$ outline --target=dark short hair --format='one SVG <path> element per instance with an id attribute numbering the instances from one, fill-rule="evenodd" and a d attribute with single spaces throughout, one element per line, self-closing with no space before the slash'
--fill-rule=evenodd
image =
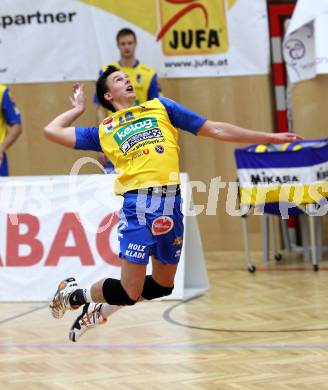
<path id="1" fill-rule="evenodd" d="M 128 35 L 132 35 L 134 38 L 136 42 L 137 40 L 137 38 L 135 32 L 129 28 L 124 28 L 120 30 L 119 30 L 116 36 L 116 42 L 118 43 L 120 38 Z"/>
<path id="2" fill-rule="evenodd" d="M 96 83 L 96 94 L 99 101 L 102 106 L 108 110 L 114 112 L 116 111 L 113 105 L 107 100 L 104 98 L 105 93 L 109 91 L 109 89 L 106 82 L 109 75 L 120 70 L 116 67 L 111 65 L 109 65 L 106 69 L 101 75 L 98 79 Z"/>

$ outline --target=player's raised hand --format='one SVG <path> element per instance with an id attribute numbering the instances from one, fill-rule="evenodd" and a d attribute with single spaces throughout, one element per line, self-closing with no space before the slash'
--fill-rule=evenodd
<path id="1" fill-rule="evenodd" d="M 303 140 L 304 138 L 301 136 L 294 133 L 286 132 L 282 133 L 275 133 L 270 135 L 272 136 L 271 143 L 276 144 L 288 143 L 292 143 L 299 140 Z"/>
<path id="2" fill-rule="evenodd" d="M 73 95 L 74 96 L 70 97 L 71 104 L 72 102 L 73 107 L 83 110 L 86 108 L 86 98 L 84 90 L 84 85 L 79 83 L 75 83 L 73 86 Z"/>

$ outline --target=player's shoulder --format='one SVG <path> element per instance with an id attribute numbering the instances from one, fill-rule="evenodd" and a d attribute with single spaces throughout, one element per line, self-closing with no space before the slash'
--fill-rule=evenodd
<path id="1" fill-rule="evenodd" d="M 142 63 L 139 63 L 138 66 L 139 69 L 146 73 L 153 74 L 157 73 L 156 72 L 155 69 L 149 66 Z"/>
<path id="2" fill-rule="evenodd" d="M 7 90 L 8 92 L 8 87 L 6 85 L 2 84 L 0 84 L 0 104 L 2 104 L 3 99 L 6 92 Z"/>
<path id="3" fill-rule="evenodd" d="M 177 103 L 173 100 L 169 98 L 161 96 L 157 98 L 156 98 L 160 104 L 164 106 L 165 108 L 172 107 L 176 107 L 177 105 Z"/>
<path id="4" fill-rule="evenodd" d="M 0 83 L 0 92 L 3 92 L 7 89 L 9 88 L 5 85 Z"/>
<path id="5" fill-rule="evenodd" d="M 159 98 L 153 98 L 153 99 L 145 101 L 145 102 L 139 105 L 139 108 L 140 106 L 142 110 L 162 109 L 166 108 L 165 107 L 162 103 Z"/>

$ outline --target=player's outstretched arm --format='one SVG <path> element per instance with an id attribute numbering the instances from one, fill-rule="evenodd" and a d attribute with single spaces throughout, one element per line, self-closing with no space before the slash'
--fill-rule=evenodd
<path id="1" fill-rule="evenodd" d="M 73 107 L 69 110 L 59 115 L 48 124 L 44 129 L 44 133 L 46 138 L 53 142 L 60 144 L 67 147 L 73 148 L 76 144 L 75 127 L 71 126 L 74 121 L 82 115 L 86 108 L 86 99 L 83 85 L 77 83 L 73 85 L 73 97 L 70 97 L 70 100 Z"/>
<path id="2" fill-rule="evenodd" d="M 207 120 L 199 130 L 197 135 L 213 138 L 222 141 L 234 142 L 239 143 L 273 143 L 271 144 L 289 143 L 293 142 L 297 140 L 301 140 L 304 138 L 294 133 L 269 133 L 245 129 L 228 123 L 220 122 L 215 122 Z"/>

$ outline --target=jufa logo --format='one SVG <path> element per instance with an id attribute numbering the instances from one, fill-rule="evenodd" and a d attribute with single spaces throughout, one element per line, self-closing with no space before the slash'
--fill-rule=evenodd
<path id="1" fill-rule="evenodd" d="M 226 0 L 160 0 L 160 17 L 162 27 L 157 37 L 157 41 L 162 40 L 162 46 L 164 54 L 168 56 L 198 54 L 214 54 L 223 53 L 228 50 L 228 39 L 226 9 Z"/>
<path id="2" fill-rule="evenodd" d="M 158 123 L 156 118 L 152 117 L 153 118 L 143 118 L 128 125 L 118 130 L 114 136 L 115 139 L 120 146 L 125 140 L 133 135 L 153 128 L 157 128 L 158 127 Z"/>

